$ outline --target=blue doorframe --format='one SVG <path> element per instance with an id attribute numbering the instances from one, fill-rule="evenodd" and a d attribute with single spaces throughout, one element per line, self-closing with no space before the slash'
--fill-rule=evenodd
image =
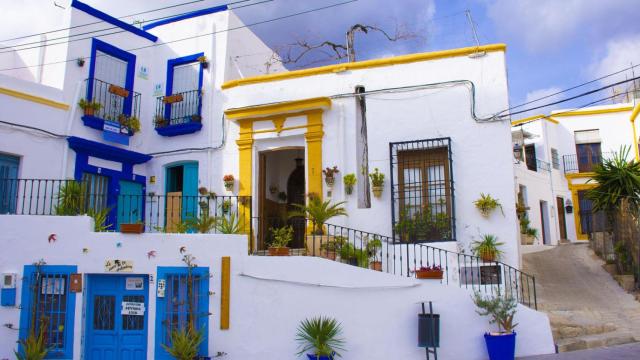
<path id="1" fill-rule="evenodd" d="M 89 274 L 87 278 L 87 292 L 84 355 L 84 359 L 101 360 L 147 360 L 148 307 L 149 289 L 148 274 L 138 274 L 115 275 L 107 274 Z M 125 303 L 139 309 L 142 303 L 142 314 L 132 315 L 123 314 Z"/>
<path id="2" fill-rule="evenodd" d="M 199 215 L 198 214 L 198 200 L 198 171 L 199 163 L 196 161 L 189 161 L 187 162 L 180 162 L 167 165 L 165 171 L 165 194 L 167 194 L 172 187 L 171 179 L 168 173 L 174 168 L 179 167 L 183 167 L 182 183 L 182 187 L 180 190 L 182 193 L 181 208 L 182 206 L 182 220 Z"/>

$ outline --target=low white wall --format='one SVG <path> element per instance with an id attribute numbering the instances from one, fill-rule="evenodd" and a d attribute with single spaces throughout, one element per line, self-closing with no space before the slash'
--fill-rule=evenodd
<path id="1" fill-rule="evenodd" d="M 477 315 L 469 292 L 456 286 L 445 286 L 436 281 L 421 281 L 358 268 L 319 258 L 303 257 L 248 257 L 246 250 L 246 237 L 237 235 L 160 234 L 125 235 L 118 233 L 95 233 L 91 231 L 91 219 L 82 217 L 11 216 L 0 216 L 0 248 L 0 271 L 22 274 L 23 266 L 42 258 L 49 264 L 77 265 L 79 274 L 102 273 L 105 259 L 126 259 L 134 262 L 133 274 L 156 275 L 157 266 L 181 266 L 179 248 L 186 245 L 187 252 L 196 255 L 198 266 L 208 266 L 212 274 L 210 289 L 215 294 L 210 298 L 209 311 L 213 314 L 209 321 L 209 354 L 226 353 L 223 359 L 250 359 L 259 356 L 266 359 L 296 359 L 295 333 L 299 321 L 307 316 L 324 315 L 335 317 L 342 323 L 347 344 L 344 359 L 411 359 L 424 357 L 424 349 L 417 347 L 417 314 L 420 310 L 419 301 L 433 301 L 435 312 L 441 314 L 441 346 L 439 353 L 441 359 L 485 359 L 486 353 L 482 333 L 493 329 L 488 320 Z M 516 321 L 518 325 L 517 355 L 552 353 L 554 349 L 549 322 L 544 314 L 520 306 Z M 220 302 L 220 260 L 223 255 L 232 258 L 230 330 L 219 330 Z M 83 317 L 83 293 L 77 293 L 75 314 L 74 359 L 80 359 L 82 351 Z M 155 283 L 150 286 L 148 309 L 148 359 L 154 359 Z M 12 358 L 18 332 L 2 326 L 0 330 L 0 358 Z M 1 307 L 0 323 L 18 325 L 20 309 Z M 47 238 L 54 232 L 58 240 L 50 243 Z M 147 252 L 156 250 L 156 258 L 147 258 Z M 17 304 L 20 304 L 21 281 L 19 283 Z M 82 248 L 89 248 L 85 255 Z"/>

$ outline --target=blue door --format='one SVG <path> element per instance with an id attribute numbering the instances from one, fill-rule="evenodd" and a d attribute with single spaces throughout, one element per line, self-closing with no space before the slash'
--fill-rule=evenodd
<path id="1" fill-rule="evenodd" d="M 117 211 L 118 230 L 121 223 L 129 224 L 141 222 L 143 219 L 143 213 L 144 209 L 143 204 L 143 200 L 142 185 L 138 183 L 127 181 L 119 181 L 120 191 L 118 198 Z"/>
<path id="2" fill-rule="evenodd" d="M 198 217 L 199 202 L 198 193 L 198 162 L 192 162 L 183 164 L 183 187 L 182 191 L 183 201 L 182 207 L 183 211 L 183 219 Z"/>
<path id="3" fill-rule="evenodd" d="M 85 353 L 85 359 L 100 360 L 147 360 L 147 324 L 148 314 L 147 310 L 149 289 L 148 288 L 148 275 L 88 275 Z"/>
<path id="4" fill-rule="evenodd" d="M 12 156 L 0 154 L 0 214 L 10 214 L 16 212 L 18 182 L 17 180 L 18 174 L 19 158 Z"/>

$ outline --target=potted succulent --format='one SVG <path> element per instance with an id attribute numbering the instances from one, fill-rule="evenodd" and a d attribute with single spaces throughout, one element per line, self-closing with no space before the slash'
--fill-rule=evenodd
<path id="1" fill-rule="evenodd" d="M 293 230 L 292 226 L 287 226 L 279 228 L 269 228 L 273 236 L 273 239 L 268 249 L 269 256 L 290 256 L 290 248 L 286 246 L 293 240 Z"/>
<path id="2" fill-rule="evenodd" d="M 323 225 L 330 219 L 337 216 L 347 216 L 347 213 L 343 206 L 344 202 L 340 202 L 333 204 L 328 201 L 322 201 L 319 197 L 312 194 L 308 197 L 308 201 L 306 205 L 296 204 L 292 204 L 296 209 L 289 214 L 289 218 L 298 217 L 302 217 L 312 222 L 312 234 L 307 236 L 306 242 L 307 252 L 312 254 L 316 254 L 320 253 L 320 244 L 328 242 L 332 240 L 332 236 L 326 236 Z"/>
<path id="3" fill-rule="evenodd" d="M 515 357 L 516 335 L 514 329 L 517 324 L 513 323 L 514 317 L 517 310 L 517 302 L 513 297 L 502 296 L 498 290 L 496 296 L 483 297 L 480 293 L 476 292 L 473 298 L 474 303 L 478 308 L 477 313 L 482 316 L 489 316 L 491 325 L 494 323 L 498 325 L 498 332 L 487 332 L 484 336 L 487 349 L 490 360 L 513 360 Z"/>
<path id="4" fill-rule="evenodd" d="M 345 191 L 347 195 L 352 195 L 354 186 L 357 182 L 356 175 L 352 173 L 349 174 L 346 174 L 343 178 L 344 185 L 345 187 Z"/>
<path id="5" fill-rule="evenodd" d="M 504 245 L 504 243 L 497 241 L 497 236 L 489 234 L 481 235 L 481 240 L 477 240 L 473 242 L 472 247 L 472 252 L 486 262 L 493 262 L 499 260 L 503 252 L 497 247 Z"/>
<path id="6" fill-rule="evenodd" d="M 308 360 L 334 360 L 336 356 L 340 357 L 339 350 L 344 350 L 344 340 L 340 336 L 342 332 L 341 324 L 332 318 L 321 316 L 303 320 L 298 326 L 296 340 L 299 344 L 299 349 L 298 356 L 306 353 Z"/>
<path id="7" fill-rule="evenodd" d="M 332 168 L 328 167 L 322 171 L 325 176 L 325 181 L 326 185 L 330 188 L 334 188 L 333 187 L 335 183 L 335 174 L 340 173 L 336 165 Z"/>
<path id="8" fill-rule="evenodd" d="M 369 240 L 367 243 L 366 248 L 368 255 L 369 264 L 371 269 L 377 271 L 382 271 L 382 261 L 381 257 L 382 256 L 378 257 L 382 248 L 382 243 L 378 236 L 374 235 L 373 239 Z"/>
<path id="9" fill-rule="evenodd" d="M 94 116 L 95 112 L 99 111 L 102 107 L 100 103 L 92 101 L 87 101 L 87 100 L 83 98 L 78 102 L 78 106 L 84 111 L 84 115 L 89 116 Z"/>
<path id="10" fill-rule="evenodd" d="M 444 273 L 440 265 L 432 265 L 430 266 L 421 266 L 420 268 L 416 268 L 414 271 L 417 279 L 435 279 L 442 280 Z"/>
<path id="11" fill-rule="evenodd" d="M 480 198 L 474 201 L 475 206 L 481 213 L 485 217 L 489 217 L 492 212 L 497 208 L 501 208 L 500 209 L 504 216 L 502 206 L 498 200 L 494 198 L 489 194 L 480 193 Z"/>
<path id="12" fill-rule="evenodd" d="M 371 182 L 373 195 L 378 198 L 381 197 L 384 186 L 384 181 L 385 175 L 382 173 L 380 173 L 378 168 L 375 168 L 373 173 L 370 173 L 369 175 Z"/>
<path id="13" fill-rule="evenodd" d="M 227 191 L 232 191 L 234 187 L 234 182 L 235 180 L 233 175 L 231 174 L 225 174 L 223 178 L 224 186 Z"/>

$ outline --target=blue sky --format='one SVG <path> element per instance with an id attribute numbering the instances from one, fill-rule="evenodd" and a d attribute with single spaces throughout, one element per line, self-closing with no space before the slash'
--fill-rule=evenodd
<path id="1" fill-rule="evenodd" d="M 355 23 L 374 25 L 393 33 L 397 25 L 420 36 L 413 39 L 394 42 L 387 41 L 379 34 L 358 34 L 356 40 L 358 58 L 363 59 L 475 45 L 469 22 L 464 11 L 469 9 L 475 22 L 480 44 L 507 43 L 507 62 L 511 104 L 516 105 L 630 66 L 631 63 L 640 65 L 640 22 L 636 19 L 640 4 L 638 0 L 359 0 L 356 2 L 318 12 L 254 27 L 254 31 L 273 49 L 302 39 L 311 43 L 326 40 L 343 43 L 346 30 Z M 63 27 L 62 18 L 63 10 L 53 6 L 53 0 L 14 0 L 2 5 L 0 32 L 3 38 Z M 271 2 L 236 10 L 246 24 L 340 2 L 345 0 L 275 0 Z M 118 17 L 145 10 L 180 3 L 180 0 L 85 0 L 89 4 Z M 583 92 L 631 76 L 628 72 L 553 98 L 553 100 Z M 318 52 L 289 67 L 299 67 L 311 63 L 315 66 L 335 62 Z M 170 10 L 175 13 L 226 3 L 219 0 L 206 0 L 202 2 Z M 580 106 L 590 101 L 612 95 L 611 90 L 554 107 Z M 162 16 L 167 13 L 146 14 L 146 19 Z M 71 0 L 55 0 L 59 4 L 67 7 Z M 640 75 L 640 66 L 635 73 Z"/>

